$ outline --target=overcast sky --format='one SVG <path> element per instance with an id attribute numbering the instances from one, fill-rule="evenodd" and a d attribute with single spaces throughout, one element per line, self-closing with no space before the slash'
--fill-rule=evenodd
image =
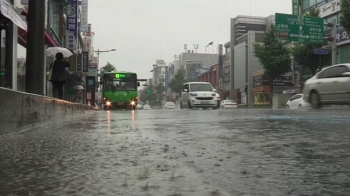
<path id="1" fill-rule="evenodd" d="M 116 66 L 119 71 L 132 71 L 138 73 L 138 77 L 147 79 L 151 77 L 150 69 L 157 59 L 163 59 L 167 64 L 173 60 L 175 55 L 177 55 L 184 51 L 184 44 L 188 44 L 188 49 L 193 49 L 193 44 L 199 44 L 198 52 L 204 52 L 206 46 L 209 42 L 214 41 L 214 48 L 207 48 L 211 51 L 217 52 L 217 44 L 223 44 L 229 41 L 230 37 L 230 19 L 240 15 L 267 16 L 276 12 L 281 13 L 291 13 L 291 0 L 198 0 L 93 0 L 89 0 L 89 21 L 92 25 L 92 29 L 95 33 L 94 44 L 95 49 L 106 50 L 115 48 L 116 52 L 104 53 L 100 55 L 100 63 L 102 67 L 108 62 Z"/>

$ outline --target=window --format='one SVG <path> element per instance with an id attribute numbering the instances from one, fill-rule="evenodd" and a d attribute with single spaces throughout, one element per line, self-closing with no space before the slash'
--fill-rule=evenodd
<path id="1" fill-rule="evenodd" d="M 191 87 L 191 92 L 204 91 L 213 91 L 212 86 L 209 84 L 203 83 L 205 84 L 191 84 L 190 89 Z"/>
<path id="2" fill-rule="evenodd" d="M 184 86 L 183 84 L 183 91 L 184 93 L 185 89 L 189 90 L 189 84 L 185 84 Z"/>
<path id="3" fill-rule="evenodd" d="M 343 66 L 339 66 L 335 67 L 329 68 L 320 73 L 318 76 L 319 79 L 326 78 L 330 78 L 340 76 L 341 74 L 349 71 L 347 67 Z"/>

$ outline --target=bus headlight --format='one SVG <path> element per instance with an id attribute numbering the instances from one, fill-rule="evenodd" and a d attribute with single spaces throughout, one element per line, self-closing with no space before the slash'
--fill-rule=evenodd
<path id="1" fill-rule="evenodd" d="M 110 106 L 111 104 L 110 100 L 109 102 L 108 100 L 106 103 L 107 106 Z"/>
<path id="2" fill-rule="evenodd" d="M 135 101 L 131 101 L 130 105 L 131 103 L 131 105 L 135 105 Z"/>

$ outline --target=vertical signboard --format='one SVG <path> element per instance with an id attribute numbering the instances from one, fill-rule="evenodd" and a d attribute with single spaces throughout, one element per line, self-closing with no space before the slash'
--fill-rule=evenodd
<path id="1" fill-rule="evenodd" d="M 165 88 L 167 91 L 168 87 L 168 81 L 169 83 L 168 79 L 169 81 L 168 72 L 168 66 L 165 66 Z"/>
<path id="2" fill-rule="evenodd" d="M 85 52 L 82 52 L 82 60 L 83 72 L 89 72 L 89 61 L 88 56 L 89 56 L 87 51 L 83 51 Z"/>
<path id="3" fill-rule="evenodd" d="M 92 76 L 96 76 L 97 78 L 97 63 L 89 63 L 89 69 L 88 70 L 89 74 L 87 75 Z"/>
<path id="4" fill-rule="evenodd" d="M 68 49 L 75 50 L 77 47 L 77 22 L 78 24 L 77 17 L 77 12 L 78 0 L 67 0 L 67 4 L 64 11 L 67 17 L 66 18 L 66 27 L 67 25 L 66 32 L 66 46 Z"/>
<path id="5" fill-rule="evenodd" d="M 76 71 L 78 72 L 82 72 L 82 54 L 78 54 L 77 57 L 77 70 Z"/>
<path id="6" fill-rule="evenodd" d="M 299 15 L 299 0 L 292 0 L 292 15 Z"/>
<path id="7" fill-rule="evenodd" d="M 84 32 L 84 33 L 88 32 L 88 0 L 82 0 L 81 3 L 81 15 L 80 28 L 80 32 Z"/>

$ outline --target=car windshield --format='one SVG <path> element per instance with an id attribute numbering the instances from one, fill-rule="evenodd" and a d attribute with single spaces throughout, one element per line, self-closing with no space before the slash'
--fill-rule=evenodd
<path id="1" fill-rule="evenodd" d="M 225 103 L 235 104 L 237 103 L 232 100 L 226 100 Z"/>
<path id="2" fill-rule="evenodd" d="M 176 105 L 172 102 L 167 102 L 166 105 Z"/>
<path id="3" fill-rule="evenodd" d="M 202 91 L 213 91 L 213 90 L 210 84 L 192 84 L 190 85 L 191 91 L 191 92 Z"/>

